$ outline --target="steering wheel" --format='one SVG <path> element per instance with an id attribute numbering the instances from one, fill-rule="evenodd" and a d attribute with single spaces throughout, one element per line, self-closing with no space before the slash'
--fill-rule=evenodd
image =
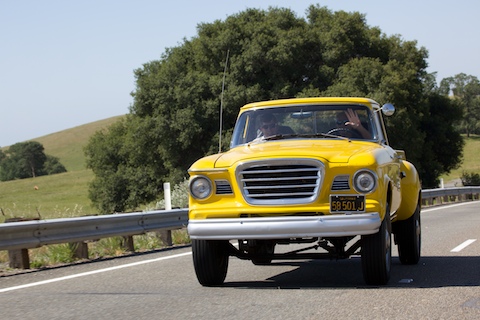
<path id="1" fill-rule="evenodd" d="M 356 138 L 360 139 L 363 137 L 355 130 L 354 130 L 347 128 L 335 128 L 328 131 L 327 134 L 335 135 L 350 138 Z"/>

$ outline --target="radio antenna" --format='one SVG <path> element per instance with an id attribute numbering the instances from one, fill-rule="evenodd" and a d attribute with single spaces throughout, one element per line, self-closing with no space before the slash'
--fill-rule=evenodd
<path id="1" fill-rule="evenodd" d="M 225 83 L 225 79 L 226 75 L 227 67 L 229 56 L 229 50 L 227 50 L 227 53 L 225 62 L 223 78 L 222 85 L 221 99 L 220 110 L 220 117 L 219 141 L 219 153 L 221 153 L 222 134 L 223 120 L 223 102 Z"/>

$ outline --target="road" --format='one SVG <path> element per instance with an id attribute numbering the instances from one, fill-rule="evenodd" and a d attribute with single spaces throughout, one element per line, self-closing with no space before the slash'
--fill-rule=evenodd
<path id="1" fill-rule="evenodd" d="M 196 280 L 193 268 L 190 247 L 186 247 L 101 261 L 1 277 L 0 282 L 0 319 L 246 319 L 480 319 L 480 201 L 422 210 L 422 257 L 419 264 L 414 266 L 401 265 L 395 253 L 390 284 L 382 287 L 366 286 L 363 281 L 359 256 L 340 261 L 318 260 L 274 262 L 271 266 L 255 266 L 250 262 L 232 258 L 224 287 L 208 288 L 200 286 Z"/>

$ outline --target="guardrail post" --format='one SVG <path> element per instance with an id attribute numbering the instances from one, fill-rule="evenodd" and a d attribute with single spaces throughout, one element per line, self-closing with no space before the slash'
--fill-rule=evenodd
<path id="1" fill-rule="evenodd" d="M 30 263 L 29 258 L 28 249 L 18 249 L 14 250 L 8 250 L 9 260 L 9 267 L 11 268 L 24 269 L 30 269 Z"/>
<path id="2" fill-rule="evenodd" d="M 130 252 L 135 252 L 133 236 L 124 236 L 122 241 L 122 245 L 124 249 Z"/>
<path id="3" fill-rule="evenodd" d="M 165 206 L 165 210 L 172 210 L 171 200 L 171 196 L 170 183 L 167 182 L 163 184 L 164 194 Z M 167 246 L 172 246 L 173 244 L 171 230 L 164 230 L 166 231 L 161 231 L 157 234 L 159 235 L 162 242 Z"/>
<path id="4" fill-rule="evenodd" d="M 30 265 L 29 254 L 28 249 L 15 249 L 11 250 L 8 250 L 9 262 L 9 267 L 11 268 L 26 269 L 30 269 Z M 25 221 L 34 220 L 39 220 L 37 219 L 14 218 L 10 218 L 5 220 L 5 224 L 6 223 Z"/>
<path id="5" fill-rule="evenodd" d="M 87 259 L 89 258 L 88 249 L 88 244 L 85 242 L 82 241 L 80 242 L 69 243 L 70 250 L 72 250 L 73 258 L 80 259 Z"/>
<path id="6" fill-rule="evenodd" d="M 443 202 L 441 203 L 448 203 L 449 201 L 449 199 L 447 195 L 443 196 Z"/>

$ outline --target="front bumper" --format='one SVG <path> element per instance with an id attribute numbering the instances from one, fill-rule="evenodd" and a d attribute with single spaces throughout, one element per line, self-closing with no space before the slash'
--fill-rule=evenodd
<path id="1" fill-rule="evenodd" d="M 210 240 L 258 239 L 278 239 L 312 237 L 334 237 L 351 236 L 372 234 L 377 233 L 381 224 L 381 219 L 378 212 L 371 213 L 344 215 L 306 216 L 298 216 L 276 217 L 217 219 L 189 220 L 188 227 L 188 232 L 191 239 Z"/>

